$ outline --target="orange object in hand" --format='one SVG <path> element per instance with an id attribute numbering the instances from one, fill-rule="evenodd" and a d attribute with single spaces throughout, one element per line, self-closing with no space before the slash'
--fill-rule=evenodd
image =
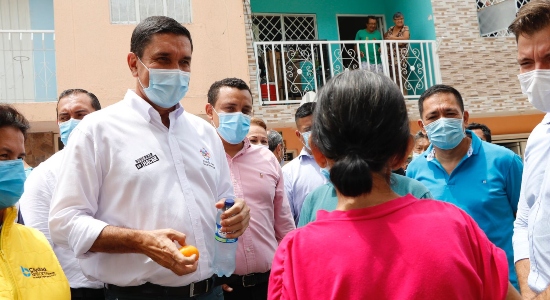
<path id="1" fill-rule="evenodd" d="M 184 256 L 189 257 L 194 254 L 196 255 L 196 258 L 194 259 L 198 260 L 199 258 L 199 253 L 198 249 L 194 246 L 190 245 L 188 245 L 181 247 L 179 250 Z"/>

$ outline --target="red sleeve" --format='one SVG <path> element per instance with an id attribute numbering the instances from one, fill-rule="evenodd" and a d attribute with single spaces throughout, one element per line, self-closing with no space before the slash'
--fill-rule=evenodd
<path id="1" fill-rule="evenodd" d="M 277 250 L 272 264 L 268 288 L 268 300 L 282 299 L 287 300 L 285 299 L 293 300 L 297 299 L 296 291 L 294 288 L 294 282 L 292 266 L 292 258 L 288 255 L 292 252 L 291 249 L 295 231 L 288 234 L 281 242 Z"/>
<path id="2" fill-rule="evenodd" d="M 506 255 L 504 251 L 494 245 L 471 217 L 462 211 L 467 222 L 473 253 L 476 259 L 478 274 L 483 286 L 483 299 L 505 299 L 508 289 L 509 276 L 508 271 L 508 263 Z"/>

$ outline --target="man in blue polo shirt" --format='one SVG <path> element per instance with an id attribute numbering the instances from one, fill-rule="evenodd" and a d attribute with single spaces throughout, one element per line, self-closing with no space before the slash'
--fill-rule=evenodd
<path id="1" fill-rule="evenodd" d="M 431 192 L 435 199 L 453 203 L 467 212 L 478 224 L 492 242 L 506 252 L 508 258 L 511 283 L 517 288 L 517 279 L 514 267 L 512 243 L 513 225 L 519 197 L 523 166 L 521 158 L 507 148 L 485 142 L 464 127 L 468 124 L 469 114 L 464 109 L 462 97 L 456 89 L 445 85 L 435 85 L 422 94 L 418 102 L 421 119 L 418 123 L 423 132 L 427 133 L 431 144 L 423 154 L 409 164 L 406 175 L 423 183 Z"/>

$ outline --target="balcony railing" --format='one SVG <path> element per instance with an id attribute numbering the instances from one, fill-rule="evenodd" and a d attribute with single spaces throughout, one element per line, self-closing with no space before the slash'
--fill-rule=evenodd
<path id="1" fill-rule="evenodd" d="M 367 68 L 384 74 L 392 79 L 402 91 L 406 99 L 417 99 L 428 88 L 441 82 L 441 76 L 435 41 L 415 40 L 402 41 L 309 41 L 275 42 L 255 42 L 254 45 L 258 76 L 259 97 L 262 104 L 288 104 L 299 103 L 304 95 L 310 91 L 317 91 L 332 77 L 344 71 Z"/>
<path id="2" fill-rule="evenodd" d="M 11 103 L 34 102 L 55 101 L 57 97 L 55 50 L 55 37 L 54 30 L 0 30 L 0 103 Z"/>

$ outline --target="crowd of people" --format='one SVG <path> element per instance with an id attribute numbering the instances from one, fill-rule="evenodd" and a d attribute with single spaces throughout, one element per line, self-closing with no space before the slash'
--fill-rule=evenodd
<path id="1" fill-rule="evenodd" d="M 281 134 L 253 115 L 252 92 L 244 80 L 229 77 L 212 83 L 207 93 L 206 120 L 185 111 L 180 103 L 188 89 L 193 51 L 191 33 L 170 17 L 154 16 L 139 22 L 132 34 L 127 62 L 135 83 L 121 101 L 102 109 L 99 98 L 85 89 L 68 89 L 59 95 L 56 112 L 64 148 L 31 171 L 25 172 L 25 139 L 30 124 L 22 114 L 9 105 L 0 104 L 0 299 L 371 299 L 550 299 L 549 215 L 547 158 L 550 117 L 546 117 L 534 130 L 527 144 L 524 160 L 506 148 L 491 143 L 491 131 L 483 124 L 471 123 L 460 92 L 449 85 L 435 85 L 426 90 L 418 100 L 420 131 L 412 136 L 403 91 L 389 77 L 367 70 L 343 71 L 320 89 L 315 101 L 302 104 L 295 112 L 296 136 L 303 145 L 300 155 L 283 165 L 286 146 Z M 517 39 L 521 89 L 536 109 L 550 114 L 550 0 L 535 0 L 523 7 L 510 27 Z M 233 275 L 214 276 L 217 242 L 214 236 L 217 214 L 228 198 L 236 203 L 221 214 L 220 229 L 227 239 L 238 239 Z M 403 36 L 403 16 L 395 14 L 396 26 L 389 36 Z M 183 255 L 180 246 L 195 245 L 199 254 Z"/>

